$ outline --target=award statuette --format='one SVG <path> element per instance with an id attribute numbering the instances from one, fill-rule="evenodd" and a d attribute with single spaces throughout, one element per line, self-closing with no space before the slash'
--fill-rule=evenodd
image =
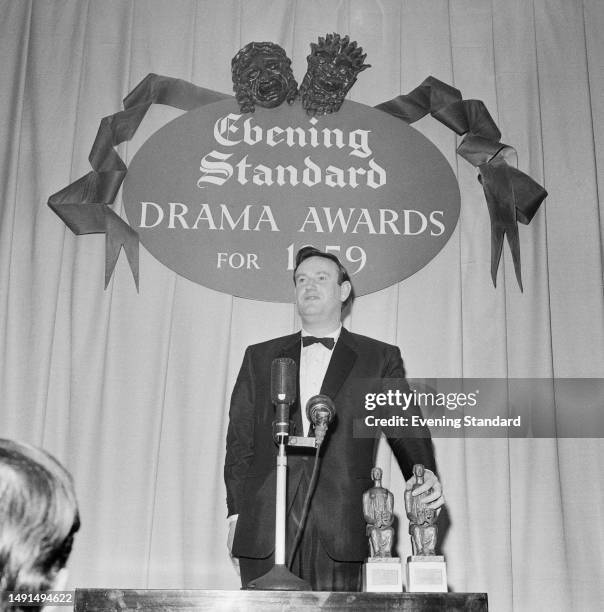
<path id="1" fill-rule="evenodd" d="M 363 511 L 365 520 L 367 524 L 366 533 L 369 539 L 370 557 L 363 566 L 363 591 L 368 592 L 403 592 L 401 558 L 392 557 L 391 549 L 393 541 L 394 531 L 392 525 L 394 518 L 393 511 L 394 501 L 393 494 L 387 489 L 381 486 L 382 470 L 375 466 L 370 473 L 375 485 L 363 494 Z"/>
<path id="2" fill-rule="evenodd" d="M 447 586 L 446 565 L 443 556 L 435 555 L 435 549 L 437 538 L 436 511 L 427 507 L 423 501 L 427 493 L 416 496 L 411 495 L 413 491 L 424 483 L 424 465 L 416 464 L 413 469 L 416 481 L 411 490 L 406 491 L 404 497 L 407 516 L 409 520 L 409 532 L 411 539 L 413 555 L 408 558 L 407 569 L 407 592 L 447 592 Z"/>

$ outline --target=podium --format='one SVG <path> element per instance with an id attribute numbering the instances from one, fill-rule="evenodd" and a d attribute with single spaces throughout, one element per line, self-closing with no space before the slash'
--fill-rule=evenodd
<path id="1" fill-rule="evenodd" d="M 142 612 L 191 611 L 252 612 L 256 611 L 269 612 L 296 611 L 363 612 L 393 611 L 402 612 L 462 611 L 481 612 L 488 610 L 487 593 L 380 593 L 301 591 L 255 591 L 243 590 L 237 591 L 215 590 L 132 590 L 110 589 L 76 589 L 74 611 L 79 612 Z"/>

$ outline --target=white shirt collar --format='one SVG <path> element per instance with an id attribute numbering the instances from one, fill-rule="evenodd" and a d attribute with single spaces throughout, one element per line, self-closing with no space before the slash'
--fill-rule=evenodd
<path id="1" fill-rule="evenodd" d="M 320 337 L 329 337 L 333 338 L 336 343 L 338 339 L 342 329 L 342 324 L 340 324 L 340 326 L 333 332 Z M 302 328 L 301 331 L 301 335 L 304 336 L 315 336 L 315 334 L 313 334 Z"/>

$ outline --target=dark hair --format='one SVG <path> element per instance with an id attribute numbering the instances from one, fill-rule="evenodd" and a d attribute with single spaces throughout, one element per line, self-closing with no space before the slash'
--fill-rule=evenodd
<path id="1" fill-rule="evenodd" d="M 319 257 L 330 260 L 335 263 L 338 269 L 338 279 L 337 281 L 339 285 L 347 281 L 351 284 L 351 290 L 349 296 L 344 302 L 342 308 L 345 309 L 351 304 L 354 299 L 354 290 L 348 273 L 346 269 L 341 263 L 337 256 L 332 253 L 321 251 L 315 247 L 309 246 L 304 246 L 296 253 L 295 265 L 293 275 L 294 284 L 295 284 L 296 272 L 302 262 L 312 257 Z"/>
<path id="2" fill-rule="evenodd" d="M 46 451 L 29 445 L 9 440 L 0 439 L 0 591 L 45 591 L 51 588 L 58 572 L 65 566 L 71 551 L 74 535 L 80 527 L 79 513 L 71 476 L 63 466 Z"/>

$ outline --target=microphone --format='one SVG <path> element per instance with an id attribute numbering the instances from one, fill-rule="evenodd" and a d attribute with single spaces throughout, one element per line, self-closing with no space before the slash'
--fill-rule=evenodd
<path id="1" fill-rule="evenodd" d="M 324 440 L 328 426 L 334 419 L 336 412 L 334 402 L 329 396 L 319 394 L 312 397 L 308 400 L 306 408 L 306 414 L 310 422 L 314 425 L 316 441 L 318 447 Z"/>
<path id="2" fill-rule="evenodd" d="M 278 444 L 285 443 L 285 439 L 289 436 L 289 429 L 290 425 L 289 416 L 289 409 L 296 399 L 296 385 L 297 366 L 295 361 L 290 358 L 277 358 L 272 361 L 271 368 L 271 400 L 276 409 L 276 419 L 273 423 L 273 437 Z"/>

